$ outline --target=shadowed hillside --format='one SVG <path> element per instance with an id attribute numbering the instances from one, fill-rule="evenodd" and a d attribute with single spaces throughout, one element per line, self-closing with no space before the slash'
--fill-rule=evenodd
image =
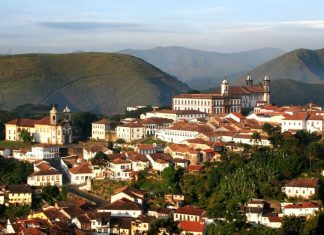
<path id="1" fill-rule="evenodd" d="M 282 79 L 289 79 L 304 82 L 311 83 L 315 83 L 324 82 L 324 49 L 315 50 L 299 49 L 285 54 L 266 63 L 260 66 L 259 66 L 243 76 L 240 81 L 244 80 L 247 75 L 250 74 L 256 79 L 262 79 L 266 73 L 269 76 L 271 80 Z"/>
<path id="2" fill-rule="evenodd" d="M 171 104 L 171 97 L 176 94 L 187 91 L 190 87 L 155 67 L 133 56 L 108 53 L 73 53 L 71 54 L 31 54 L 8 56 L 4 56 L 0 57 L 0 81 L 1 85 L 0 98 L 1 108 L 12 108 L 25 103 L 44 104 L 56 103 L 63 106 L 67 104 L 71 106 L 73 111 L 90 111 L 98 113 L 109 114 L 120 113 L 124 111 L 126 106 L 143 104 L 162 105 Z"/>

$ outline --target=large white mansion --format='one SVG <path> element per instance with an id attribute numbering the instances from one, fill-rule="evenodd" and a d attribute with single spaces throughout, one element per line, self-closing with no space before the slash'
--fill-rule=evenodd
<path id="1" fill-rule="evenodd" d="M 34 142 L 48 144 L 67 144 L 72 143 L 71 111 L 67 106 L 63 111 L 63 118 L 59 121 L 59 114 L 54 106 L 50 111 L 50 115 L 38 120 L 34 119 L 21 118 L 17 118 L 6 123 L 5 124 L 5 139 L 11 141 L 16 141 L 20 140 L 20 133 L 22 129 L 25 129 L 33 136 Z"/>
<path id="2" fill-rule="evenodd" d="M 251 108 L 255 107 L 258 103 L 269 104 L 270 102 L 270 79 L 266 75 L 263 81 L 263 84 L 254 85 L 252 77 L 248 76 L 246 80 L 246 86 L 230 86 L 227 80 L 225 78 L 221 85 L 221 89 L 220 93 L 202 94 L 181 94 L 173 97 L 172 105 L 174 110 L 196 110 L 207 113 L 211 114 L 220 113 L 241 112 L 243 108 Z"/>

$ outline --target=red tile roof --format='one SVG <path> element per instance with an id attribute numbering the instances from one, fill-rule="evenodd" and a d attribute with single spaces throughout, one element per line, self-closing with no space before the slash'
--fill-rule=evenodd
<path id="1" fill-rule="evenodd" d="M 121 199 L 116 201 L 111 204 L 106 205 L 100 208 L 100 210 L 141 210 L 141 208 L 137 203 L 130 201 L 126 199 Z"/>
<path id="2" fill-rule="evenodd" d="M 34 123 L 38 120 L 33 119 L 23 118 L 18 118 L 14 119 L 10 121 L 5 123 L 6 124 L 14 125 L 22 127 L 34 127 Z"/>
<path id="3" fill-rule="evenodd" d="M 105 124 L 106 125 L 111 124 L 111 121 L 108 119 L 104 118 L 104 119 L 99 120 L 93 123 L 94 124 Z"/>
<path id="4" fill-rule="evenodd" d="M 91 164 L 87 162 L 84 162 L 79 165 L 68 170 L 73 174 L 90 174 L 92 173 L 92 169 Z"/>
<path id="5" fill-rule="evenodd" d="M 179 225 L 178 225 L 181 230 L 188 232 L 192 232 L 203 233 L 205 229 L 205 224 L 204 222 L 196 221 L 180 221 Z"/>
<path id="6" fill-rule="evenodd" d="M 189 167 L 187 168 L 189 172 L 200 171 L 203 169 L 203 165 L 189 165 L 191 166 L 187 166 Z"/>
<path id="7" fill-rule="evenodd" d="M 203 216 L 205 212 L 205 210 L 197 207 L 191 206 L 184 206 L 186 207 L 181 207 L 176 210 L 175 213 L 190 215 Z"/>
<path id="8" fill-rule="evenodd" d="M 310 202 L 304 202 L 302 203 L 292 204 L 284 206 L 285 209 L 295 209 L 310 208 L 319 208 L 319 206 L 314 203 Z"/>
<path id="9" fill-rule="evenodd" d="M 300 187 L 313 188 L 317 188 L 319 179 L 317 178 L 297 178 L 299 179 L 294 179 L 289 182 L 285 184 L 285 187 Z"/>

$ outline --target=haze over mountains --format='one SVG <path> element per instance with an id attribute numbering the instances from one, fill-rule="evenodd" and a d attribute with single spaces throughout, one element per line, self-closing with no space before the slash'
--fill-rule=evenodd
<path id="1" fill-rule="evenodd" d="M 283 54 L 282 50 L 274 48 L 266 48 L 234 53 L 222 53 L 198 50 L 181 47 L 171 46 L 169 47 L 157 47 L 146 50 L 132 50 L 132 49 L 120 51 L 120 53 L 129 54 L 140 58 L 168 73 L 175 76 L 180 80 L 186 83 L 193 88 L 200 89 L 207 89 L 211 87 L 218 86 L 225 76 L 231 81 L 237 79 L 245 73 L 266 62 Z"/>
<path id="2" fill-rule="evenodd" d="M 110 53 L 74 53 L 70 54 L 31 54 L 8 56 L 4 56 L 0 57 L 0 82 L 1 86 L 0 97 L 0 107 L 4 109 L 13 108 L 19 105 L 28 103 L 49 105 L 53 103 L 58 104 L 62 107 L 67 104 L 71 107 L 73 111 L 90 111 L 107 115 L 124 112 L 127 106 L 148 104 L 157 105 L 169 104 L 172 96 L 187 91 L 189 87 L 168 74 L 136 57 L 126 55 Z"/>

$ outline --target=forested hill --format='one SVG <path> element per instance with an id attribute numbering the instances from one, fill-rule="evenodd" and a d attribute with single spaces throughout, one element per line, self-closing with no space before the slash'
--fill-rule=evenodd
<path id="1" fill-rule="evenodd" d="M 170 104 L 172 96 L 188 90 L 190 88 L 187 85 L 150 64 L 138 58 L 132 56 L 112 53 L 72 53 L 70 54 L 29 54 L 6 56 L 0 56 L 0 81 L 1 85 L 0 96 L 0 109 L 7 109 L 13 108 L 19 105 L 28 103 L 49 105 L 54 102 L 60 106 L 69 105 L 73 111 L 89 111 L 108 115 L 118 113 L 123 113 L 127 106 L 136 105 L 161 105 Z"/>
<path id="2" fill-rule="evenodd" d="M 324 83 L 324 49 L 314 50 L 302 49 L 298 49 L 287 53 L 264 64 L 259 66 L 242 76 L 240 80 L 243 81 L 249 73 L 251 75 L 256 79 L 261 80 L 267 74 L 272 80 L 281 79 L 289 79 L 298 81 L 302 82 L 313 83 Z"/>

